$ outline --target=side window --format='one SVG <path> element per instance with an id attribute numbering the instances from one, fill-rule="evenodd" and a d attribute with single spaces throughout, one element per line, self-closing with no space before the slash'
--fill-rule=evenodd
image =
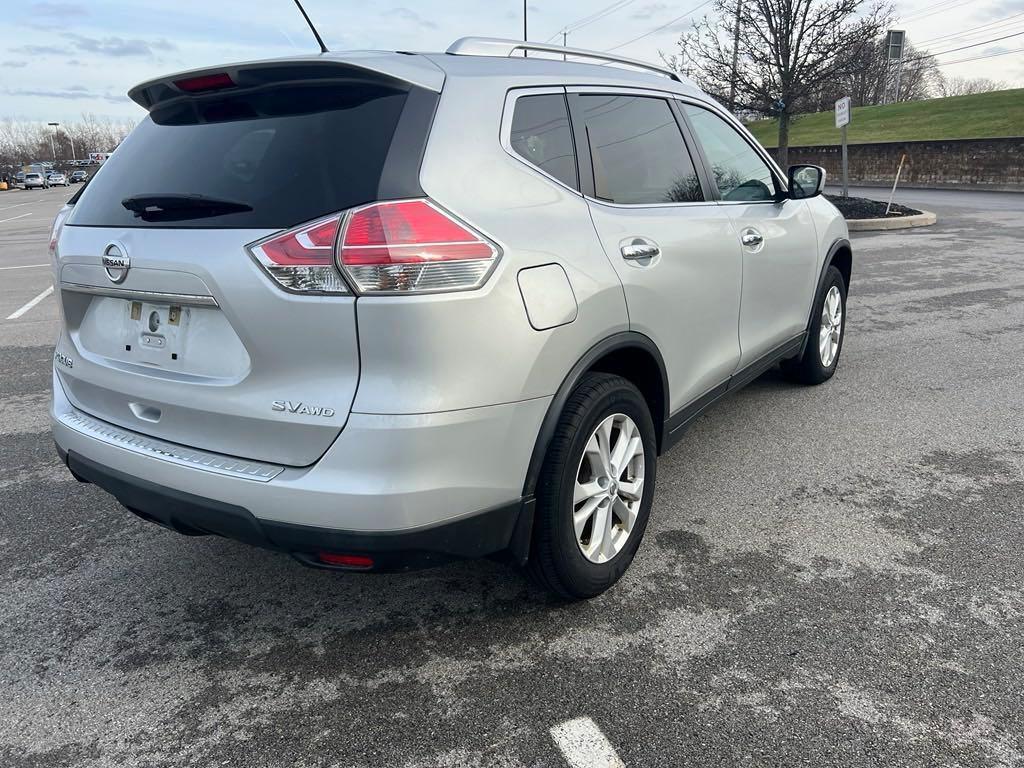
<path id="1" fill-rule="evenodd" d="M 595 95 L 585 94 L 578 97 L 585 123 L 594 172 L 595 196 L 600 199 L 621 204 L 647 204 L 702 201 L 704 197 L 694 166 L 673 113 L 667 101 L 658 98 L 615 95 Z"/>
<path id="2" fill-rule="evenodd" d="M 519 97 L 515 102 L 511 131 L 510 143 L 514 151 L 530 163 L 572 188 L 579 190 L 576 161 L 565 96 L 561 94 L 545 94 Z"/>
<path id="3" fill-rule="evenodd" d="M 705 153 L 722 199 L 728 201 L 763 201 L 774 200 L 776 195 L 776 184 L 774 176 L 768 165 L 739 133 L 719 116 L 708 110 L 688 104 L 681 104 Z"/>

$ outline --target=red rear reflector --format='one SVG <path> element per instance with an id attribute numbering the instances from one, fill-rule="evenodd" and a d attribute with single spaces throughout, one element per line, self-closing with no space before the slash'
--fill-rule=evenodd
<path id="1" fill-rule="evenodd" d="M 391 203 L 377 203 L 352 212 L 347 222 L 341 250 L 341 263 L 346 266 L 358 266 L 494 259 L 497 253 L 491 244 L 425 200 L 411 200 Z"/>
<path id="2" fill-rule="evenodd" d="M 320 561 L 325 564 L 353 568 L 369 568 L 373 567 L 374 563 L 373 559 L 367 556 L 360 555 L 344 554 L 325 552 L 320 552 L 316 554 Z"/>
<path id="3" fill-rule="evenodd" d="M 179 89 L 190 92 L 197 92 L 215 90 L 233 87 L 235 84 L 231 78 L 227 73 L 214 73 L 216 74 L 203 75 L 174 81 L 174 83 Z"/>

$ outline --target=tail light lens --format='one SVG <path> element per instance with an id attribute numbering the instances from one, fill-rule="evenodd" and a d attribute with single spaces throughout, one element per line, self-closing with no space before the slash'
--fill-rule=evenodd
<path id="1" fill-rule="evenodd" d="M 304 225 L 250 245 L 248 250 L 267 272 L 281 287 L 294 292 L 321 294 L 349 294 L 346 284 L 335 266 L 335 245 L 342 214 L 335 215 Z"/>
<path id="2" fill-rule="evenodd" d="M 480 287 L 486 280 L 499 256 L 499 249 L 481 234 L 456 219 L 429 200 L 417 199 L 374 203 L 315 221 L 251 244 L 247 249 L 281 287 L 294 292 L 324 294 L 348 294 L 339 266 L 359 293 L 403 293 L 469 290 Z"/>
<path id="3" fill-rule="evenodd" d="M 71 206 L 64 206 L 57 214 L 52 224 L 48 247 L 48 253 L 52 263 L 56 256 L 57 245 L 64 222 L 72 210 Z"/>
<path id="4" fill-rule="evenodd" d="M 482 235 L 454 218 L 430 201 L 419 199 L 376 203 L 352 210 L 347 215 L 339 245 L 339 263 L 359 291 L 365 293 L 397 293 L 469 290 L 483 285 L 499 255 L 498 249 Z"/>

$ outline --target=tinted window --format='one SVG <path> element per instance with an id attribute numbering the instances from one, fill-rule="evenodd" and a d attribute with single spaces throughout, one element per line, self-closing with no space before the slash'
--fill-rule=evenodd
<path id="1" fill-rule="evenodd" d="M 68 223 L 75 225 L 114 226 L 284 228 L 375 199 L 385 160 L 408 94 L 386 85 L 357 83 L 344 86 L 312 82 L 217 98 L 188 100 L 156 109 L 130 134 L 92 178 Z M 207 210 L 185 219 L 167 220 L 139 218 L 122 206 L 121 201 L 136 195 L 198 195 L 239 204 L 231 212 Z"/>
<path id="2" fill-rule="evenodd" d="M 729 124 L 711 111 L 684 103 L 684 109 L 703 148 L 722 198 L 729 201 L 758 201 L 775 199 L 776 191 L 774 176 L 766 163 L 743 137 Z"/>
<path id="3" fill-rule="evenodd" d="M 579 97 L 584 115 L 593 165 L 596 197 L 616 203 L 633 204 L 701 201 L 703 196 L 695 169 L 674 116 L 667 102 L 658 98 L 607 95 L 583 95 Z"/>
<path id="4" fill-rule="evenodd" d="M 565 97 L 559 94 L 523 96 L 516 100 L 511 131 L 511 145 L 514 151 L 529 162 L 570 187 L 578 190 L 577 168 Z"/>

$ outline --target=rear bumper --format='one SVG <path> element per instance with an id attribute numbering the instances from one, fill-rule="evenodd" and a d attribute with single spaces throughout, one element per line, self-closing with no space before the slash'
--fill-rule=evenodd
<path id="1" fill-rule="evenodd" d="M 263 465 L 174 446 L 108 424 L 109 430 L 85 429 L 74 416 L 82 414 L 67 399 L 55 375 L 52 427 L 57 448 L 76 475 L 107 490 L 127 507 L 146 518 L 185 533 L 214 533 L 272 549 L 290 552 L 307 561 L 310 552 L 379 553 L 382 567 L 390 569 L 429 564 L 447 559 L 480 556 L 514 546 L 520 523 L 523 485 L 531 452 L 550 398 L 437 414 L 389 415 L 351 414 L 341 435 L 317 463 L 304 468 Z"/>
<path id="2" fill-rule="evenodd" d="M 307 565 L 335 569 L 347 569 L 343 566 L 326 565 L 317 558 L 320 552 L 369 556 L 374 564 L 370 567 L 352 567 L 347 570 L 395 571 L 427 567 L 457 559 L 474 558 L 508 549 L 528 534 L 532 515 L 531 502 L 517 501 L 437 525 L 395 532 L 373 533 L 323 528 L 272 521 L 261 521 L 245 508 L 158 485 L 103 466 L 73 452 L 62 452 L 58 445 L 58 452 L 76 478 L 96 485 L 116 497 L 118 501 L 139 517 L 186 535 L 218 535 L 262 548 L 289 553 Z"/>

